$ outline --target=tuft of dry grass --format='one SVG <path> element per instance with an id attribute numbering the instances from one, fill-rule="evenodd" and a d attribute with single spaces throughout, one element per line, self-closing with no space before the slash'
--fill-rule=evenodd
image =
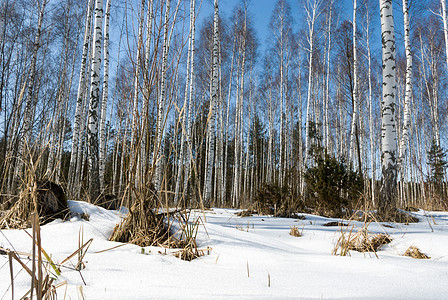
<path id="1" fill-rule="evenodd" d="M 378 257 L 376 253 L 378 251 L 385 245 L 391 242 L 392 238 L 387 234 L 376 234 L 370 233 L 367 229 L 369 224 L 365 222 L 363 227 L 355 232 L 354 226 L 350 226 L 350 231 L 347 226 L 345 230 L 341 228 L 341 234 L 332 252 L 333 255 L 337 255 L 344 256 L 350 255 L 350 251 L 367 252 L 372 252 Z"/>
<path id="2" fill-rule="evenodd" d="M 158 198 L 156 193 L 151 186 L 149 193 L 141 194 L 135 193 L 136 200 L 130 208 L 128 213 L 122 222 L 116 225 L 109 240 L 118 242 L 135 244 L 142 247 L 153 246 L 168 246 L 172 243 L 169 225 L 165 220 L 166 214 L 158 213 L 159 208 L 156 204 L 158 203 Z"/>
<path id="3" fill-rule="evenodd" d="M 421 252 L 419 248 L 415 246 L 410 246 L 405 252 L 403 255 L 404 256 L 410 257 L 416 259 L 430 259 L 430 257 L 425 254 Z"/>
<path id="4" fill-rule="evenodd" d="M 292 236 L 296 237 L 300 237 L 302 236 L 303 228 L 302 229 L 302 233 L 297 226 L 291 226 L 290 229 L 290 233 L 288 233 Z"/>
<path id="5" fill-rule="evenodd" d="M 199 226 L 203 223 L 201 217 L 190 222 L 190 212 L 186 210 L 183 211 L 166 209 L 166 213 L 158 213 L 160 209 L 157 195 L 152 186 L 150 193 L 145 196 L 143 194 L 135 193 L 136 200 L 129 210 L 129 212 L 123 221 L 115 226 L 114 230 L 109 240 L 124 243 L 131 243 L 142 247 L 153 246 L 157 246 L 165 248 L 165 252 L 159 251 L 162 254 L 170 254 L 188 261 L 210 253 L 211 248 L 199 249 L 196 240 Z M 174 228 L 173 223 L 176 219 L 180 226 L 179 230 L 175 233 L 172 229 Z M 175 251 L 166 251 L 167 248 L 175 248 Z"/>
<path id="6" fill-rule="evenodd" d="M 152 209 L 147 208 L 144 203 L 139 202 L 130 209 L 128 214 L 122 222 L 116 225 L 109 240 L 118 242 L 135 244 L 142 247 L 153 246 L 165 246 L 169 239 L 169 229 L 164 220 L 164 215 L 155 213 Z"/>

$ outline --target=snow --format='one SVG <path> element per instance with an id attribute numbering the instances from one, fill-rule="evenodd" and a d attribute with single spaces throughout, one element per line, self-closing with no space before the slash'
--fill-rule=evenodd
<path id="1" fill-rule="evenodd" d="M 206 218 L 198 233 L 198 248 L 213 248 L 210 254 L 188 262 L 168 254 L 173 251 L 156 247 L 146 247 L 144 255 L 140 246 L 124 245 L 108 251 L 99 252 L 122 244 L 106 240 L 123 215 L 118 211 L 109 211 L 84 202 L 70 201 L 71 211 L 78 214 L 87 213 L 90 217 L 88 221 L 76 216 L 65 222 L 57 220 L 42 227 L 42 246 L 55 262 L 61 262 L 78 248 L 80 229 L 84 240 L 94 239 L 84 259 L 86 268 L 80 272 L 65 267 L 55 283 L 67 281 L 67 285 L 57 288 L 59 299 L 78 299 L 80 285 L 86 299 L 302 299 L 446 299 L 448 272 L 448 212 L 414 212 L 422 220 L 414 225 L 390 224 L 395 228 L 388 228 L 376 223 L 369 224 L 369 232 L 390 234 L 394 241 L 377 252 L 378 258 L 372 253 L 350 252 L 351 256 L 345 257 L 330 255 L 340 235 L 341 227 L 326 227 L 321 225 L 331 221 L 341 221 L 305 214 L 304 220 L 268 216 L 236 217 L 237 210 L 216 208 L 204 213 L 197 211 L 192 213 L 190 220 L 197 217 Z M 0 235 L 0 246 L 22 252 L 30 253 L 32 248 L 31 238 L 22 230 L 1 230 Z M 0 299 L 11 299 L 10 274 L 7 255 L 0 255 Z M 18 264 L 14 262 L 14 287 L 16 298 L 25 294 L 30 288 L 30 276 Z M 419 260 L 401 256 L 410 245 L 417 246 L 424 253 L 430 256 L 430 260 Z M 304 232 L 302 237 L 289 236 L 290 226 L 296 226 Z M 364 225 L 360 222 L 350 222 L 357 228 Z M 76 262 L 76 256 L 71 261 L 67 266 L 72 267 Z M 30 266 L 30 261 L 22 255 L 22 260 Z"/>

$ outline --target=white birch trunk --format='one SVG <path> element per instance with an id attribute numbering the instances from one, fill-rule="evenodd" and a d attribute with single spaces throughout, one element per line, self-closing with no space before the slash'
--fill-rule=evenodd
<path id="1" fill-rule="evenodd" d="M 190 69 L 191 67 L 190 73 L 191 79 L 189 83 L 190 84 L 189 91 L 189 98 L 187 110 L 186 114 L 186 118 L 185 127 L 187 131 L 186 138 L 186 143 L 188 147 L 186 154 L 186 163 L 187 161 L 184 179 L 184 183 L 183 190 L 185 195 L 188 189 L 188 183 L 190 175 L 190 171 L 193 158 L 192 148 L 191 141 L 191 133 L 192 135 L 190 116 L 193 111 L 194 90 L 195 74 L 194 70 L 195 63 L 194 65 L 195 51 L 195 28 L 196 14 L 195 18 L 192 25 L 193 25 L 191 35 L 192 39 L 191 40 L 191 58 Z M 193 1 L 193 5 L 192 9 L 195 13 L 195 0 L 191 0 Z"/>
<path id="2" fill-rule="evenodd" d="M 446 62 L 448 68 L 448 25 L 446 4 L 446 0 L 440 0 L 441 2 L 442 16 L 444 32 L 445 42 L 445 46 Z"/>
<path id="3" fill-rule="evenodd" d="M 236 36 L 235 36 L 232 50 L 232 54 L 229 84 L 227 101 L 226 110 L 226 116 L 225 133 L 224 137 L 225 141 L 224 160 L 223 180 L 222 201 L 225 201 L 226 197 L 227 185 L 227 180 L 226 176 L 227 172 L 228 146 L 229 142 L 228 140 L 229 130 L 229 121 L 230 113 L 229 115 L 230 105 L 230 101 L 232 88 L 234 63 L 236 43 Z"/>
<path id="4" fill-rule="evenodd" d="M 143 36 L 144 16 L 144 12 L 145 0 L 141 0 L 141 5 L 139 25 L 138 33 L 137 54 L 136 60 L 134 64 L 135 67 L 134 80 L 133 105 L 132 122 L 131 147 L 130 156 L 131 154 L 130 161 L 129 178 L 134 180 L 135 184 L 140 172 L 138 163 L 139 157 L 139 146 L 141 146 L 138 141 L 141 137 L 139 133 L 140 127 L 139 120 L 138 101 L 139 97 L 140 79 L 140 68 L 142 56 L 143 46 Z"/>
<path id="5" fill-rule="evenodd" d="M 29 74 L 28 87 L 28 91 L 24 115 L 23 128 L 23 133 L 21 138 L 19 138 L 17 152 L 17 156 L 13 179 L 13 189 L 15 189 L 15 184 L 18 182 L 19 178 L 23 176 L 23 162 L 29 158 L 26 156 L 25 145 L 30 146 L 32 130 L 32 125 L 34 118 L 35 98 L 37 97 L 34 93 L 34 87 L 36 72 L 37 55 L 39 50 L 41 33 L 42 26 L 45 8 L 48 0 L 43 0 L 42 5 L 39 11 L 38 24 L 34 44 Z"/>
<path id="6" fill-rule="evenodd" d="M 248 126 L 247 125 L 246 140 L 246 152 L 244 174 L 244 182 L 243 189 L 245 201 L 247 202 L 249 198 L 249 192 L 248 188 L 249 182 L 248 183 L 250 167 L 249 166 L 249 157 L 250 137 L 250 133 L 252 122 L 251 124 L 252 104 L 252 85 L 251 83 L 249 93 L 248 114 L 247 122 Z M 249 82 L 251 82 L 252 76 L 250 71 Z"/>
<path id="7" fill-rule="evenodd" d="M 108 93 L 109 71 L 109 24 L 110 14 L 111 0 L 107 0 L 106 7 L 106 11 L 104 19 L 104 39 L 103 43 L 104 51 L 104 65 L 103 86 L 101 106 L 100 136 L 99 163 L 100 188 L 101 192 L 104 192 L 105 186 L 104 178 L 105 174 L 105 170 L 107 157 L 106 140 L 106 134 L 105 130 L 108 99 Z"/>
<path id="8" fill-rule="evenodd" d="M 373 111 L 372 83 L 371 76 L 371 69 L 372 71 L 371 62 L 370 37 L 370 15 L 368 15 L 366 19 L 367 20 L 366 29 L 366 42 L 368 65 L 368 92 L 369 114 L 369 129 L 370 151 L 370 166 L 372 175 L 371 184 L 371 192 L 372 202 L 373 206 L 376 206 L 375 200 L 375 196 L 376 192 L 375 193 L 376 172 L 375 155 L 374 134 Z M 369 10 L 369 8 L 366 9 Z"/>
<path id="9" fill-rule="evenodd" d="M 93 38 L 94 44 L 92 48 L 93 53 L 92 58 L 91 75 L 90 98 L 88 114 L 88 124 L 87 128 L 88 146 L 89 149 L 88 154 L 89 194 L 91 201 L 95 201 L 99 194 L 99 166 L 98 162 L 99 154 L 98 131 L 99 123 L 99 94 L 100 86 L 99 82 L 100 76 L 102 41 L 103 0 L 96 0 L 95 7 L 95 12 L 94 33 Z"/>
<path id="10" fill-rule="evenodd" d="M 383 88 L 382 111 L 381 127 L 382 161 L 382 181 L 381 193 L 379 201 L 379 214 L 383 216 L 388 215 L 395 206 L 395 199 L 397 180 L 397 170 L 396 166 L 397 150 L 397 136 L 395 120 L 395 105 L 396 85 L 395 62 L 395 45 L 392 0 L 380 0 L 381 27 L 382 37 L 383 76 Z"/>
<path id="11" fill-rule="evenodd" d="M 280 54 L 279 52 L 280 58 L 280 86 L 279 90 L 280 94 L 280 116 L 279 139 L 280 137 L 279 146 L 280 150 L 279 159 L 279 176 L 278 178 L 280 187 L 284 186 L 283 185 L 283 154 L 284 156 L 283 149 L 284 151 L 283 143 L 284 127 L 283 123 L 284 89 L 284 55 L 283 32 L 283 13 L 280 17 L 280 24 L 281 22 L 280 28 Z M 282 6 L 282 13 L 283 11 L 283 4 Z"/>
<path id="12" fill-rule="evenodd" d="M 310 139 L 310 122 L 312 121 L 311 110 L 311 97 L 313 81 L 313 69 L 312 67 L 313 63 L 314 41 L 314 28 L 317 15 L 317 4 L 315 0 L 313 5 L 309 5 L 305 7 L 307 14 L 307 21 L 309 30 L 307 39 L 308 39 L 309 48 L 308 75 L 307 105 L 306 109 L 305 130 L 305 157 L 304 164 L 306 168 L 308 164 L 308 159 L 311 146 Z M 302 188 L 302 194 L 303 192 L 303 186 Z"/>
<path id="13" fill-rule="evenodd" d="M 156 166 L 155 174 L 154 179 L 154 184 L 156 191 L 160 192 L 162 187 L 163 156 L 161 149 L 163 148 L 162 146 L 164 123 L 164 115 L 166 95 L 167 66 L 168 62 L 169 42 L 170 42 L 168 28 L 169 30 L 169 16 L 171 0 L 167 0 L 166 2 L 164 22 L 164 36 L 163 53 L 162 62 L 161 79 L 160 92 L 158 102 L 158 113 L 157 120 L 156 137 L 157 135 L 154 153 L 154 159 Z"/>
<path id="14" fill-rule="evenodd" d="M 409 140 L 409 132 L 411 121 L 411 104 L 413 91 L 412 78 L 413 71 L 412 70 L 413 66 L 412 57 L 412 53 L 410 41 L 410 36 L 409 11 L 408 0 L 403 0 L 402 3 L 404 23 L 404 34 L 406 57 L 406 81 L 405 94 L 404 113 L 404 117 L 402 135 L 400 142 L 399 153 L 399 160 L 400 170 L 403 171 L 403 162 L 406 152 L 407 145 Z"/>
<path id="15" fill-rule="evenodd" d="M 357 47 L 357 40 L 356 31 L 357 27 L 356 22 L 357 0 L 353 0 L 353 23 L 352 21 L 353 34 L 353 83 L 354 81 L 352 94 L 353 102 L 353 110 L 351 126 L 350 144 L 349 153 L 349 162 L 354 164 L 355 151 L 356 143 L 355 139 L 357 138 L 358 130 L 357 131 L 358 123 L 358 109 L 359 109 L 357 92 L 358 88 L 358 70 Z"/>
<path id="16" fill-rule="evenodd" d="M 329 125 L 328 110 L 329 112 L 329 101 L 330 93 L 329 89 L 330 77 L 330 68 L 331 46 L 331 33 L 332 11 L 332 6 L 333 2 L 331 1 L 329 9 L 328 25 L 327 30 L 328 37 L 327 60 L 327 65 L 326 76 L 327 74 L 326 83 L 325 94 L 324 125 L 324 147 L 328 150 L 330 150 L 330 146 L 329 144 L 330 140 Z"/>
<path id="17" fill-rule="evenodd" d="M 193 29 L 194 25 L 195 13 L 195 0 L 190 0 L 190 30 L 188 50 L 187 65 L 187 70 L 185 90 L 184 97 L 184 104 L 181 113 L 181 129 L 182 131 L 180 145 L 181 143 L 180 153 L 179 164 L 176 182 L 174 200 L 174 204 L 177 205 L 179 199 L 180 187 L 182 176 L 184 163 L 185 149 L 185 143 L 186 137 L 189 133 L 187 130 L 187 118 L 190 118 L 187 114 L 188 107 L 189 105 L 188 101 L 189 91 L 192 87 L 191 88 L 192 81 L 192 77 L 191 73 L 192 69 L 191 65 L 192 59 L 192 54 L 194 51 L 192 48 L 192 44 L 194 31 Z M 189 176 L 185 172 L 184 176 Z M 186 192 L 184 189 L 184 193 Z"/>
<path id="18" fill-rule="evenodd" d="M 91 24 L 92 14 L 92 0 L 88 0 L 84 39 L 83 44 L 83 48 L 79 78 L 77 97 L 75 114 L 75 118 L 73 128 L 73 132 L 70 163 L 68 177 L 68 187 L 67 189 L 69 193 L 73 193 L 73 186 L 77 184 L 75 184 L 74 179 L 76 176 L 75 170 L 77 169 L 77 160 L 79 148 L 78 147 L 80 136 L 82 132 L 80 129 L 81 125 L 81 121 L 83 112 L 83 102 L 85 89 L 87 61 L 89 53 L 88 52 L 90 41 Z"/>
<path id="19" fill-rule="evenodd" d="M 148 75 L 150 74 L 150 57 L 151 53 L 152 31 L 154 17 L 153 0 L 148 0 L 148 4 L 146 36 L 145 55 L 144 72 L 145 76 L 143 77 L 145 80 L 145 94 L 142 111 L 143 111 L 143 115 L 142 138 L 140 159 L 141 163 L 141 171 L 146 173 L 146 169 L 148 158 L 147 140 L 148 130 L 148 110 L 150 98 L 150 79 Z"/>
<path id="20" fill-rule="evenodd" d="M 273 178 L 273 150 L 274 144 L 273 146 L 274 126 L 274 114 L 273 110 L 271 86 L 270 84 L 268 88 L 269 89 L 268 104 L 268 112 L 269 126 L 268 147 L 267 169 L 267 180 L 270 184 L 271 183 Z"/>
<path id="21" fill-rule="evenodd" d="M 214 0 L 214 19 L 213 42 L 213 56 L 212 79 L 212 90 L 211 97 L 210 110 L 208 124 L 208 150 L 209 148 L 206 164 L 206 168 L 204 190 L 204 205 L 209 206 L 210 204 L 212 188 L 212 178 L 215 149 L 215 123 L 216 107 L 218 99 L 218 75 L 219 37 L 219 17 L 218 0 Z"/>

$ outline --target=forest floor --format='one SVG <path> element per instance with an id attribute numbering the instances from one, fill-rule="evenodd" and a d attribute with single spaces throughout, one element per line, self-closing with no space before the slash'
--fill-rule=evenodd
<path id="1" fill-rule="evenodd" d="M 64 222 L 57 220 L 41 227 L 42 246 L 55 262 L 61 262 L 79 247 L 79 238 L 81 227 L 84 243 L 93 237 L 93 241 L 84 258 L 85 269 L 79 272 L 72 268 L 78 260 L 75 255 L 57 278 L 56 283 L 68 282 L 55 290 L 59 299 L 191 299 L 415 299 L 446 299 L 448 276 L 448 213 L 419 211 L 412 214 L 421 220 L 414 224 L 370 223 L 367 230 L 372 233 L 388 233 L 394 240 L 376 252 L 362 253 L 350 250 L 349 256 L 336 256 L 331 254 L 342 232 L 355 232 L 366 224 L 351 221 L 349 227 L 326 227 L 326 223 L 339 220 L 304 214 L 305 219 L 278 218 L 263 216 L 237 217 L 234 209 L 212 209 L 204 213 L 197 211 L 192 213 L 190 220 L 199 217 L 206 220 L 198 229 L 197 244 L 200 249 L 212 248 L 206 255 L 188 262 L 171 255 L 174 250 L 155 247 L 143 248 L 128 244 L 111 250 L 99 252 L 121 244 L 107 240 L 122 216 L 119 211 L 110 211 L 82 202 L 69 201 L 71 211 L 77 213 L 87 213 L 90 217 L 88 221 L 76 216 Z M 32 252 L 32 240 L 23 230 L 1 230 L 0 235 L 0 247 L 27 253 Z M 0 257 L 0 299 L 11 299 L 11 283 L 8 256 L 3 253 Z M 18 299 L 30 289 L 30 276 L 15 261 L 13 265 L 15 299 Z M 411 246 L 416 246 L 431 259 L 414 259 L 402 255 Z M 289 234 L 292 226 L 296 226 L 302 236 L 296 237 Z M 22 255 L 22 260 L 31 268 L 30 259 Z"/>

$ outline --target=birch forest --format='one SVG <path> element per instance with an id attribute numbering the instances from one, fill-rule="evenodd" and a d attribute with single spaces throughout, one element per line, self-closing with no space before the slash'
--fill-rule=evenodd
<path id="1" fill-rule="evenodd" d="M 448 189 L 446 171 L 448 88 L 448 22 L 446 0 L 274 0 L 267 27 L 259 27 L 254 16 L 260 8 L 256 0 L 123 0 L 1 0 L 0 9 L 0 201 L 3 210 L 13 205 L 22 192 L 35 187 L 29 182 L 51 181 L 61 186 L 69 199 L 92 202 L 118 201 L 127 208 L 139 199 L 155 198 L 154 207 L 226 207 L 260 209 L 264 207 L 286 214 L 300 210 L 312 210 L 333 216 L 345 209 L 373 208 L 385 216 L 396 208 L 448 209 Z"/>

